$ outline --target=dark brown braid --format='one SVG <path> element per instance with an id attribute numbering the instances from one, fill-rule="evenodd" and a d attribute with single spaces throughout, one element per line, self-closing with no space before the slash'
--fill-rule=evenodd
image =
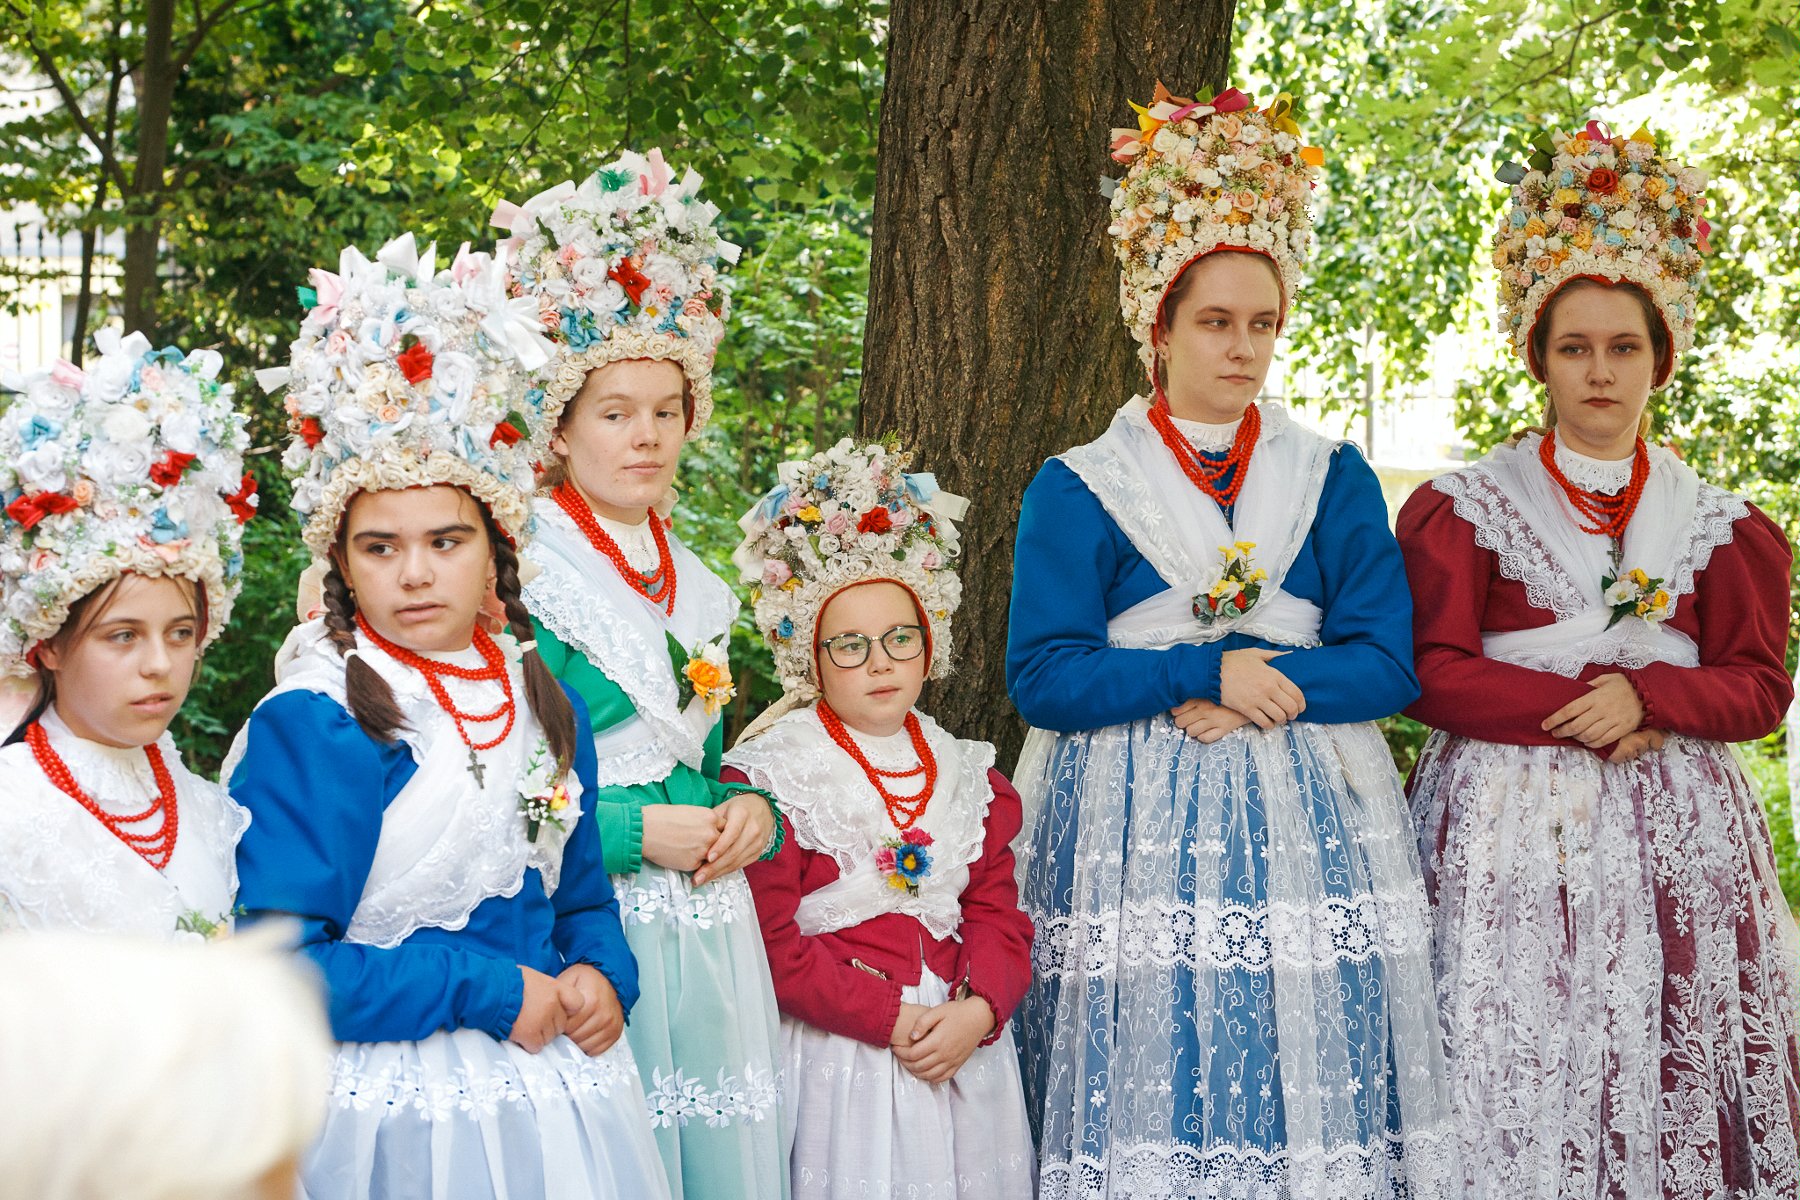
<path id="1" fill-rule="evenodd" d="M 573 708 L 566 694 L 537 651 L 533 649 L 525 652 L 521 665 L 527 700 L 559 765 L 559 774 L 568 770 L 573 760 L 578 735 Z M 533 624 L 522 598 L 517 554 L 483 509 L 496 569 L 495 594 L 504 606 L 510 630 L 521 645 L 534 640 Z"/>
<path id="2" fill-rule="evenodd" d="M 339 545 L 332 554 L 323 587 L 325 608 L 324 621 L 329 637 L 341 656 L 346 656 L 345 673 L 346 700 L 351 714 L 367 735 L 380 742 L 393 744 L 399 730 L 408 724 L 387 682 L 362 656 L 348 657 L 356 645 L 355 602 L 340 570 L 339 561 L 343 538 L 340 532 Z"/>

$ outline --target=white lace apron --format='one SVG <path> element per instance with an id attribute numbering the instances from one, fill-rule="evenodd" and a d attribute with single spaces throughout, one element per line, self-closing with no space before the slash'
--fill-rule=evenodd
<path id="1" fill-rule="evenodd" d="M 177 940 L 200 940 L 204 923 L 229 928 L 237 887 L 235 849 L 251 817 L 222 787 L 193 775 L 186 767 L 166 731 L 157 742 L 175 786 L 179 822 L 176 842 L 167 866 L 159 872 L 47 778 L 22 740 L 0 751 L 0 927 L 134 935 Z M 51 707 L 40 718 L 52 747 L 67 765 L 78 785 L 107 811 L 117 814 L 141 812 L 159 791 L 143 749 L 117 749 L 77 738 Z"/>
<path id="2" fill-rule="evenodd" d="M 627 585 L 612 562 L 596 551 L 570 518 L 554 503 L 539 501 L 535 510 L 539 528 L 530 555 L 541 571 L 525 589 L 524 598 L 532 614 L 566 644 L 584 656 L 627 694 L 636 714 L 595 736 L 599 787 L 653 783 L 666 778 L 678 762 L 700 770 L 707 738 L 715 721 L 698 699 L 681 708 L 667 643 L 670 635 L 690 654 L 698 644 L 727 636 L 739 605 L 732 590 L 672 535 L 668 539 L 678 582 L 675 612 L 669 616 Z"/>
<path id="3" fill-rule="evenodd" d="M 1554 1200 L 1601 1195 L 1738 1198 L 1792 1196 L 1800 1184 L 1792 1106 L 1800 1102 L 1793 1064 L 1798 942 L 1778 889 L 1760 805 L 1731 747 L 1682 735 L 1628 763 L 1608 764 L 1583 747 L 1503 745 L 1437 733 L 1422 754 L 1411 791 L 1435 906 L 1439 987 L 1447 1027 L 1468 1194 L 1477 1200 Z M 1530 604 L 1556 616 L 1548 626 L 1483 636 L 1488 657 L 1573 678 L 1588 664 L 1696 666 L 1700 656 L 1691 638 L 1631 616 L 1611 628 L 1599 581 L 1609 565 L 1610 540 L 1585 533 L 1540 462 L 1536 435 L 1434 483 L 1497 559 L 1502 576 L 1525 585 Z M 1747 507 L 1742 499 L 1705 484 L 1675 457 L 1655 447 L 1650 476 L 1624 541 L 1620 565 L 1662 578 L 1678 606 Z"/>
<path id="4" fill-rule="evenodd" d="M 1033 1194 L 1033 1155 L 1011 1030 L 974 1052 L 952 1080 L 932 1086 L 912 1077 L 885 1047 L 877 1047 L 784 1017 L 783 1105 L 795 1117 L 791 1180 L 794 1197 L 907 1196 L 930 1200 L 1025 1200 Z M 939 766 L 937 792 L 913 828 L 930 834 L 931 867 L 915 895 L 888 885 L 874 858 L 886 839 L 898 837 L 881 798 L 857 765 L 828 735 L 811 706 L 792 711 L 728 753 L 725 761 L 779 797 L 798 845 L 833 858 L 840 877 L 801 898 L 795 919 L 803 935 L 845 929 L 890 912 L 915 917 L 934 938 L 959 938 L 962 892 L 984 843 L 994 752 L 990 745 L 956 739 L 927 715 L 917 714 Z M 907 769 L 917 763 L 905 734 L 893 739 L 857 739 L 873 764 L 886 769 Z M 903 1002 L 932 1006 L 948 1000 L 952 986 L 924 968 L 919 983 L 902 988 Z"/>
<path id="5" fill-rule="evenodd" d="M 1027 1065 L 1042 1103 L 1041 1192 L 1044 1197 L 1285 1195 L 1334 1198 L 1452 1196 L 1448 1105 L 1429 965 L 1428 917 L 1404 801 L 1385 742 L 1372 723 L 1332 726 L 1300 721 L 1266 732 L 1249 725 L 1208 747 L 1186 736 L 1166 713 L 1124 725 L 1066 735 L 1030 732 L 1016 781 L 1031 813 L 1018 845 L 1026 906 L 1038 929 L 1033 962 L 1040 981 L 1058 983 L 1054 1004 L 1042 982 L 1025 1004 Z M 1336 444 L 1298 427 L 1278 405 L 1262 406 L 1263 427 L 1231 526 L 1185 476 L 1134 398 L 1099 440 L 1061 456 L 1170 587 L 1108 622 L 1109 646 L 1158 649 L 1243 632 L 1281 646 L 1316 647 L 1323 613 L 1280 588 L 1311 528 Z M 1246 1095 L 1280 1088 L 1285 1131 L 1227 1115 L 1206 1130 L 1177 1128 L 1174 1091 L 1203 1088 L 1175 1075 L 1177 1034 L 1196 1017 L 1171 1010 L 1179 972 L 1190 972 L 1205 1026 L 1242 1005 L 1245 1021 L 1266 1010 L 1279 1037 L 1279 1067 L 1240 1081 Z M 1192 600 L 1218 577 L 1218 546 L 1254 541 L 1253 564 L 1269 571 L 1259 602 L 1239 618 L 1206 627 L 1193 618 Z M 1265 895 L 1243 895 L 1243 866 L 1228 860 L 1225 828 L 1262 840 Z M 1339 972 L 1349 969 L 1382 1006 L 1380 1025 L 1340 996 Z M 1201 1040 L 1197 1075 L 1204 1083 L 1237 1050 Z M 1072 844 L 1068 863 L 1033 862 L 1039 844 Z M 1225 990 L 1245 970 L 1267 994 L 1261 1001 Z M 1365 1090 L 1399 1112 L 1397 1127 L 1384 1131 Z M 1237 1112 L 1237 1093 L 1204 1099 L 1220 1112 Z M 1089 1048 L 1106 1046 L 1103 1083 Z M 1347 857 L 1326 879 L 1325 851 Z"/>
<path id="6" fill-rule="evenodd" d="M 442 1200 L 486 1200 L 498 1196 L 541 1196 L 548 1200 L 667 1198 L 669 1189 L 643 1116 L 645 1096 L 625 1040 L 593 1059 L 562 1035 L 535 1055 L 479 1029 L 458 1028 L 413 1041 L 341 1043 L 334 1062 L 332 1099 L 324 1129 L 302 1164 L 302 1190 L 307 1200 L 364 1200 L 393 1194 L 394 1180 L 404 1180 L 407 1193 Z M 417 672 L 398 662 L 358 634 L 358 654 L 388 682 L 406 722 L 397 733 L 418 767 L 384 811 L 374 859 L 343 941 L 394 948 L 420 928 L 462 929 L 477 906 L 490 898 L 518 895 L 528 868 L 539 869 L 547 895 L 558 885 L 564 845 L 581 816 L 581 783 L 571 772 L 562 830 L 546 823 L 533 843 L 519 807 L 521 777 L 543 734 L 527 703 L 513 639 L 501 634 L 517 708 L 513 729 L 499 746 L 480 752 L 481 781 L 470 770 L 469 751 Z M 296 628 L 277 658 L 275 695 L 296 690 L 319 692 L 344 705 L 344 663 L 317 620 Z M 504 698 L 497 683 L 451 680 L 445 684 L 463 711 L 492 712 Z M 242 732 L 224 766 L 228 778 L 243 753 Z"/>

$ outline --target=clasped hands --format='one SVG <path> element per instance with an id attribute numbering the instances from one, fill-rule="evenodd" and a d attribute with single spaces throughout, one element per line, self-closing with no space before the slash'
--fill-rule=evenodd
<path id="1" fill-rule="evenodd" d="M 1543 721 L 1541 728 L 1559 738 L 1570 738 L 1593 750 L 1617 742 L 1607 761 L 1615 763 L 1628 761 L 1648 752 L 1662 749 L 1666 739 L 1666 731 L 1640 728 L 1646 716 L 1643 704 L 1630 680 L 1622 674 L 1610 673 L 1597 677 L 1589 683 L 1588 692 L 1560 708 Z"/>
<path id="2" fill-rule="evenodd" d="M 561 1034 L 566 1034 L 588 1056 L 597 1056 L 614 1046 L 624 1029 L 624 1012 L 611 982 L 591 964 L 579 963 L 569 966 L 555 978 L 522 965 L 519 969 L 524 981 L 524 997 L 508 1038 L 534 1055 Z"/>
<path id="3" fill-rule="evenodd" d="M 1211 744 L 1249 723 L 1264 729 L 1272 729 L 1298 717 L 1307 707 L 1303 692 L 1281 672 L 1269 665 L 1269 661 L 1288 652 L 1257 648 L 1228 651 L 1221 656 L 1220 685 L 1221 700 L 1190 699 L 1170 712 L 1178 727 L 1201 742 Z"/>
<path id="4" fill-rule="evenodd" d="M 995 1012 L 980 995 L 969 994 L 961 998 L 953 998 L 934 1007 L 903 1002 L 890 1039 L 890 1049 L 906 1070 L 917 1078 L 929 1084 L 941 1083 L 953 1077 L 977 1047 L 997 1027 Z"/>
<path id="5" fill-rule="evenodd" d="M 642 857 L 671 870 L 691 872 L 696 886 L 721 878 L 759 859 L 774 832 L 775 816 L 766 798 L 754 792 L 743 792 L 711 808 L 693 805 L 660 804 L 643 806 Z"/>

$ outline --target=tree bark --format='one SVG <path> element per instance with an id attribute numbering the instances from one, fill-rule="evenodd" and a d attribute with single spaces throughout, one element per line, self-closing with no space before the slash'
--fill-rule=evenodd
<path id="1" fill-rule="evenodd" d="M 136 157 L 130 193 L 124 197 L 127 222 L 125 226 L 122 301 L 124 328 L 153 334 L 160 248 L 160 214 L 168 147 L 168 132 L 178 74 L 173 53 L 174 0 L 148 0 L 145 11 L 143 67 L 137 81 L 136 112 Z"/>
<path id="2" fill-rule="evenodd" d="M 1136 123 L 1127 101 L 1146 103 L 1158 78 L 1177 94 L 1210 97 L 1226 80 L 1235 0 L 894 0 L 881 119 L 859 430 L 867 437 L 895 430 L 944 487 L 973 501 L 962 531 L 964 600 L 955 621 L 957 672 L 930 689 L 927 706 L 952 732 L 995 742 L 1003 769 L 1010 769 L 1024 732 L 1005 689 L 1005 648 L 1014 538 L 1023 490 L 1046 458 L 1094 437 L 1144 381 L 1118 306 L 1118 281 L 1100 178 L 1121 173 L 1108 156 L 1109 130 Z"/>

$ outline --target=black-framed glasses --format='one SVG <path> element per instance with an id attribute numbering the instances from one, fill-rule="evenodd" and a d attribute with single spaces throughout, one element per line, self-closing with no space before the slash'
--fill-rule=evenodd
<path id="1" fill-rule="evenodd" d="M 844 633 L 818 642 L 834 665 L 844 669 L 860 667 L 867 662 L 873 644 L 878 641 L 889 658 L 898 663 L 918 658 L 924 651 L 927 642 L 925 627 L 915 624 L 895 625 L 875 639 L 863 633 Z"/>

